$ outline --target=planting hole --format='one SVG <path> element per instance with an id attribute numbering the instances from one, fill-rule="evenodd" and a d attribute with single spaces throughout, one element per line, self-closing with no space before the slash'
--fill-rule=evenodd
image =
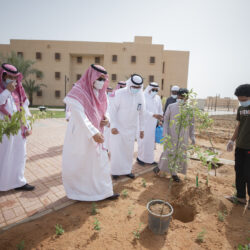
<path id="1" fill-rule="evenodd" d="M 193 221 L 196 214 L 196 213 L 195 209 L 191 206 L 187 205 L 182 206 L 178 205 L 174 205 L 173 207 L 174 209 L 173 218 L 178 220 L 184 223 L 187 223 Z"/>

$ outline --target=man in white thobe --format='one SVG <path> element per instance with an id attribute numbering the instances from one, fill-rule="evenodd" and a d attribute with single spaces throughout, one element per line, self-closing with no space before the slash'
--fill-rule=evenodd
<path id="1" fill-rule="evenodd" d="M 116 179 L 121 175 L 125 175 L 131 178 L 136 178 L 132 172 L 133 157 L 134 149 L 134 145 L 137 132 L 138 119 L 139 121 L 140 138 L 143 139 L 144 135 L 144 122 L 145 100 L 142 89 L 143 85 L 143 80 L 140 75 L 134 74 L 130 78 L 127 82 L 127 86 L 117 92 L 112 104 L 111 119 L 111 133 L 110 140 L 111 162 L 111 173 L 114 179 Z"/>
<path id="2" fill-rule="evenodd" d="M 68 198 L 75 200 L 86 201 L 96 201 L 106 199 L 115 199 L 119 197 L 119 194 L 114 194 L 113 189 L 112 181 L 110 173 L 110 165 L 107 151 L 103 146 L 104 139 L 103 132 L 103 127 L 108 124 L 108 120 L 106 116 L 107 108 L 107 98 L 106 91 L 108 84 L 108 76 L 106 71 L 102 66 L 96 65 L 91 65 L 85 73 L 68 94 L 64 100 L 66 104 L 71 110 L 71 117 L 69 121 L 66 133 L 63 150 L 62 173 L 63 184 Z"/>
<path id="3" fill-rule="evenodd" d="M 32 191 L 35 187 L 28 184 L 24 176 L 24 173 L 26 161 L 26 137 L 31 134 L 31 127 L 27 124 L 22 126 L 17 135 L 12 135 L 8 138 L 5 134 L 0 145 L 0 191 L 7 191 L 12 189 L 26 191 Z M 26 116 L 31 116 L 28 108 L 29 102 L 27 98 L 21 82 L 22 78 L 22 74 L 12 65 L 8 64 L 3 64 L 0 70 L 0 119 L 4 120 L 6 116 L 10 117 L 16 112 L 20 112 L 21 107 L 25 110 Z"/>
<path id="4" fill-rule="evenodd" d="M 154 160 L 155 133 L 156 126 L 157 124 L 157 120 L 158 120 L 162 121 L 163 117 L 162 103 L 159 95 L 157 95 L 159 89 L 159 85 L 157 83 L 153 82 L 148 85 L 144 92 L 145 99 L 146 105 L 145 117 L 145 121 L 144 138 L 142 139 L 138 138 L 138 153 L 137 162 L 141 165 L 149 164 L 153 165 L 157 164 Z"/>

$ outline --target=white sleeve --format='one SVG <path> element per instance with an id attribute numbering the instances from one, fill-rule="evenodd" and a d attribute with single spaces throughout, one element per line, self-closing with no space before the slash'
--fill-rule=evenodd
<path id="1" fill-rule="evenodd" d="M 111 110 L 110 114 L 111 128 L 111 129 L 113 128 L 117 128 L 117 120 L 116 120 L 118 109 L 119 111 L 120 99 L 118 93 L 116 93 L 116 95 L 113 100 L 112 103 L 112 105 L 110 107 L 110 112 Z"/>
<path id="2" fill-rule="evenodd" d="M 140 131 L 144 131 L 145 117 L 146 111 L 147 113 L 146 109 L 145 98 L 143 94 L 141 101 L 142 99 L 142 107 L 140 111 L 139 112 L 139 129 Z"/>
<path id="3" fill-rule="evenodd" d="M 87 136 L 89 139 L 93 137 L 95 134 L 100 133 L 98 129 L 94 127 L 90 121 L 85 114 L 85 113 L 76 108 L 72 107 L 71 113 L 78 122 L 83 126 L 87 127 Z"/>
<path id="4" fill-rule="evenodd" d="M 110 103 L 108 97 L 107 99 L 107 109 L 105 115 L 105 116 L 109 121 L 110 123 L 110 115 L 109 111 Z"/>
<path id="5" fill-rule="evenodd" d="M 84 109 L 77 101 L 71 98 L 67 97 L 65 99 L 66 104 L 69 105 L 69 106 L 71 110 L 71 116 L 75 118 L 81 125 L 86 127 L 87 129 L 87 136 L 89 139 L 93 137 L 96 134 L 101 132 L 95 127 L 93 125 L 90 121 L 85 114 Z"/>
<path id="6" fill-rule="evenodd" d="M 11 92 L 7 89 L 6 89 L 1 93 L 0 94 L 0 105 L 1 105 L 5 104 L 9 96 L 10 97 L 11 96 Z"/>
<path id="7" fill-rule="evenodd" d="M 160 97 L 158 99 L 159 102 L 158 107 L 158 114 L 163 115 L 163 111 L 162 104 Z"/>
<path id="8" fill-rule="evenodd" d="M 31 117 L 32 115 L 29 109 L 29 104 L 30 104 L 28 99 L 27 98 L 23 105 L 23 108 L 25 112 L 25 114 L 27 121 L 26 126 L 28 130 L 31 130 L 32 129 L 30 124 L 30 120 L 29 122 L 28 117 Z"/>

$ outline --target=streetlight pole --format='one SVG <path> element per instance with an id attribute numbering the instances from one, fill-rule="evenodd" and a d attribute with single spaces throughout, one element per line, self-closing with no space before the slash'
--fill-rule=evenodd
<path id="1" fill-rule="evenodd" d="M 65 96 L 66 98 L 67 90 L 67 81 L 69 81 L 69 79 L 65 74 Z M 65 105 L 65 111 L 66 109 L 66 103 Z"/>

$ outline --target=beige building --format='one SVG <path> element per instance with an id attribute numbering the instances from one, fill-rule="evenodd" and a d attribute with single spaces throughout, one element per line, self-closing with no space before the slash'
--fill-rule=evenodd
<path id="1" fill-rule="evenodd" d="M 137 73 L 143 76 L 144 80 L 144 88 L 152 81 L 159 83 L 160 87 L 160 96 L 170 96 L 170 89 L 172 85 L 178 85 L 182 87 L 187 87 L 189 59 L 189 51 L 176 51 L 164 50 L 164 45 L 156 44 L 152 44 L 152 37 L 144 37 L 136 36 L 133 42 L 114 43 L 108 42 L 87 42 L 65 41 L 31 40 L 11 40 L 9 45 L 0 44 L 0 53 L 5 55 L 13 50 L 26 59 L 35 61 L 34 67 L 42 71 L 44 75 L 42 79 L 35 77 L 37 83 L 43 83 L 48 86 L 41 91 L 33 94 L 33 105 L 40 105 L 63 106 L 63 99 L 65 95 L 72 87 L 72 86 L 92 63 L 99 64 L 105 67 L 108 72 L 111 86 L 114 87 L 118 81 L 123 81 L 129 78 L 131 74 Z"/>

